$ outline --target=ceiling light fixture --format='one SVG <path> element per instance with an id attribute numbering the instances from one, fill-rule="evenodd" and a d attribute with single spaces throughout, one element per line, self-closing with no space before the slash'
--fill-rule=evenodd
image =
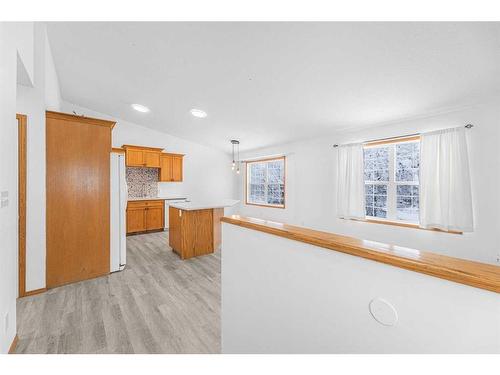
<path id="1" fill-rule="evenodd" d="M 207 117 L 207 113 L 205 111 L 198 109 L 191 109 L 190 111 L 192 115 L 199 118 L 203 118 Z"/>
<path id="2" fill-rule="evenodd" d="M 143 105 L 139 104 L 131 104 L 131 107 L 137 111 L 140 112 L 145 113 L 150 112 L 150 109 L 147 107 Z"/>
<path id="3" fill-rule="evenodd" d="M 239 149 L 239 145 L 241 143 L 237 140 L 231 140 L 232 148 L 232 170 L 234 170 L 237 165 L 236 173 L 239 174 L 240 172 L 240 164 Z M 235 162 L 235 147 L 236 145 L 237 153 L 236 151 L 237 159 Z"/>

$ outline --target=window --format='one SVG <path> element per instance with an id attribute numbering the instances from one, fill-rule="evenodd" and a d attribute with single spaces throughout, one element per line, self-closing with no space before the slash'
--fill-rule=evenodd
<path id="1" fill-rule="evenodd" d="M 253 205 L 258 205 L 282 208 L 285 208 L 285 156 L 278 158 L 247 162 L 246 165 L 246 204 Z"/>
<path id="2" fill-rule="evenodd" d="M 392 140 L 382 143 L 378 142 L 371 144 L 367 144 L 364 148 L 364 166 L 366 218 L 417 223 L 419 218 L 419 137 L 411 137 L 399 140 Z"/>

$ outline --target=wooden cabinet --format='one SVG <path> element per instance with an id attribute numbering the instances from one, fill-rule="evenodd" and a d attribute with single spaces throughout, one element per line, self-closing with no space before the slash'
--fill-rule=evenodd
<path id="1" fill-rule="evenodd" d="M 128 202 L 127 211 L 127 234 L 132 233 L 144 232 L 158 230 L 163 230 L 164 226 L 164 200 L 147 200 L 145 201 L 132 201 Z"/>
<path id="2" fill-rule="evenodd" d="M 153 207 L 146 207 L 146 230 L 157 230 L 164 229 L 164 206 L 162 201 L 161 206 Z"/>
<path id="3" fill-rule="evenodd" d="M 180 154 L 162 153 L 160 160 L 160 167 L 159 182 L 182 182 L 183 178 L 183 159 L 184 155 Z"/>
<path id="4" fill-rule="evenodd" d="M 159 148 L 146 147 L 140 146 L 126 145 L 122 145 L 123 149 L 125 149 L 126 157 L 126 167 L 143 167 L 160 168 L 160 156 L 163 149 Z"/>
<path id="5" fill-rule="evenodd" d="M 47 111 L 45 131 L 46 149 L 46 287 L 51 288 L 108 274 L 110 270 L 110 167 L 111 131 L 115 122 Z"/>
<path id="6" fill-rule="evenodd" d="M 141 232 L 146 231 L 146 212 L 145 207 L 127 207 L 127 233 Z"/>
<path id="7" fill-rule="evenodd" d="M 182 259 L 186 259 L 194 257 L 213 253 L 215 249 L 220 248 L 220 238 L 221 228 L 220 219 L 223 215 L 223 208 L 192 210 L 181 210 L 173 207 L 169 207 L 169 245 Z"/>

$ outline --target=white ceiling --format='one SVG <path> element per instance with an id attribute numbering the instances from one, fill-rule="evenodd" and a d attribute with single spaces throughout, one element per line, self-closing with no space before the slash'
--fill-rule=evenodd
<path id="1" fill-rule="evenodd" d="M 243 150 L 327 134 L 340 129 L 362 127 L 418 116 L 474 103 L 500 93 L 500 23 L 120 23 L 86 23 L 48 23 L 48 32 L 63 97 L 67 101 L 183 138 L 229 150 L 231 138 L 240 139 Z M 145 115 L 130 108 L 131 102 L 149 106 L 151 112 Z M 192 108 L 201 108 L 209 114 L 205 119 L 194 118 L 188 111 Z"/>

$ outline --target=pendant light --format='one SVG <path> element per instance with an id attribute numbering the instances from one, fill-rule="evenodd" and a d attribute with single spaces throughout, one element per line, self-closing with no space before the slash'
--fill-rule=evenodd
<path id="1" fill-rule="evenodd" d="M 236 173 L 239 174 L 240 172 L 240 165 L 239 150 L 239 146 L 240 142 L 237 140 L 231 140 L 232 148 L 232 170 L 235 170 L 236 167 Z M 236 148 L 236 161 L 235 158 L 235 146 Z"/>

